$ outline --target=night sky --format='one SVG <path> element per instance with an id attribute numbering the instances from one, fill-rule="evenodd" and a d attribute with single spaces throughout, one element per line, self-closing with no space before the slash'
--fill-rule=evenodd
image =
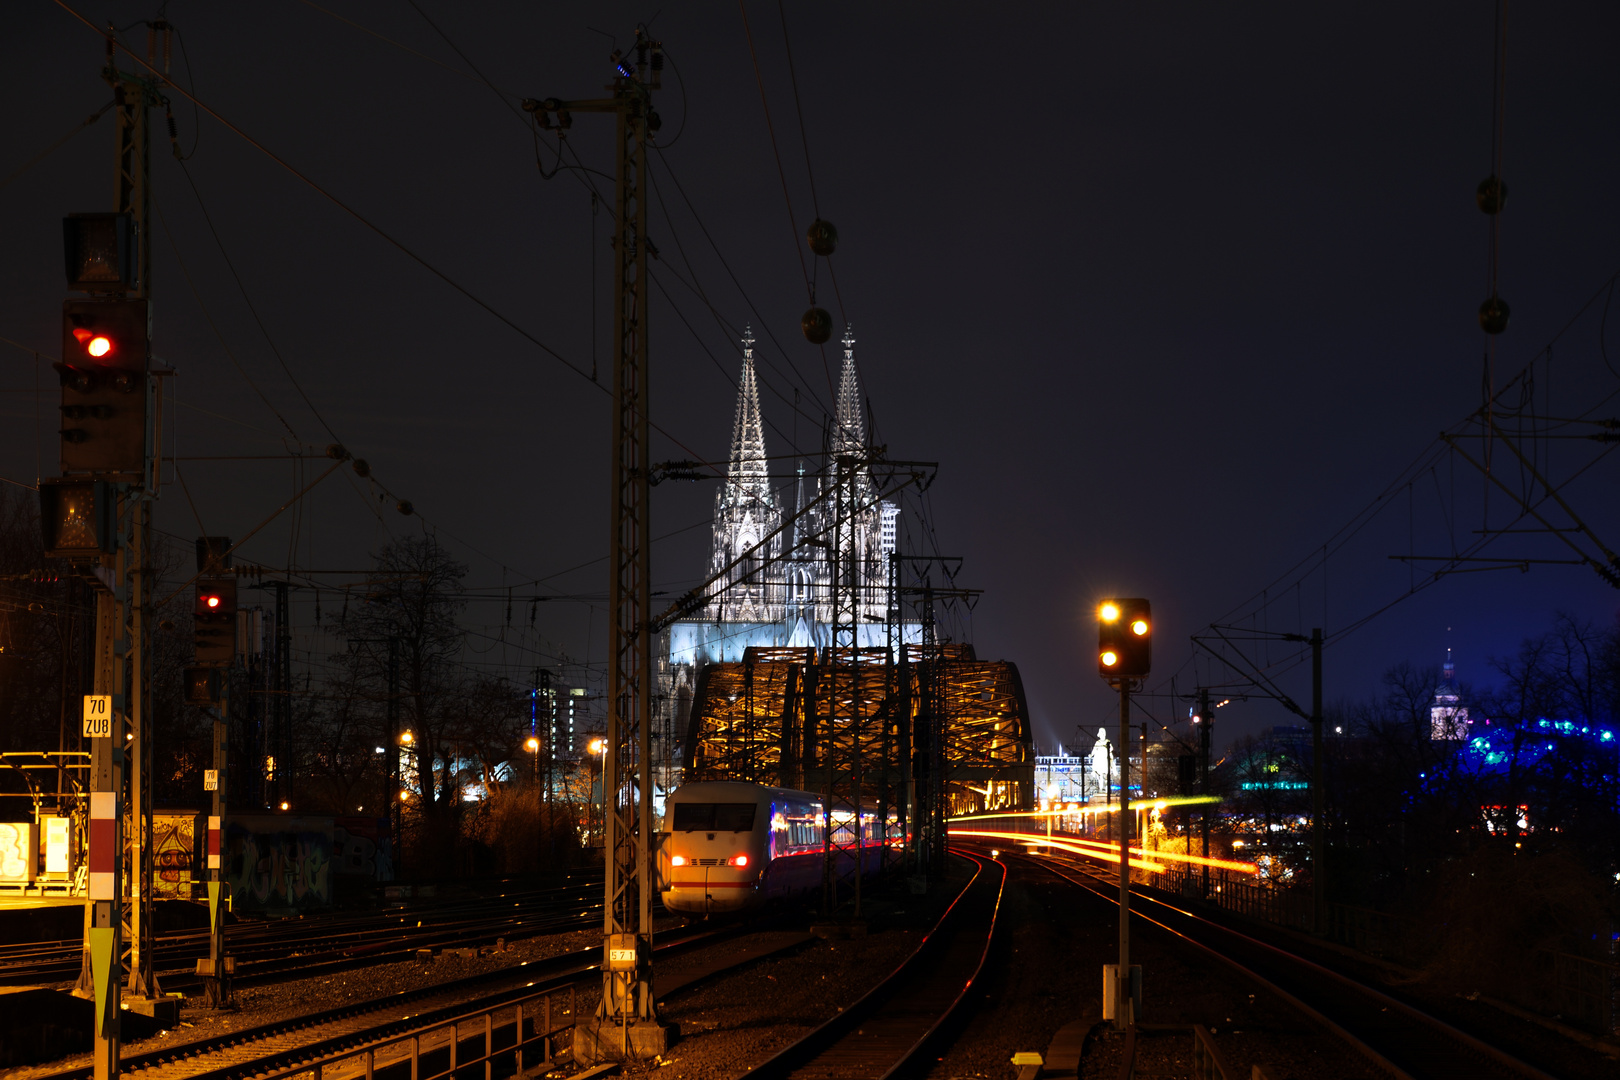
<path id="1" fill-rule="evenodd" d="M 543 180 L 520 99 L 601 95 L 611 50 L 647 19 L 670 53 L 654 167 L 652 382 L 656 459 L 726 456 L 744 322 L 755 323 L 771 453 L 815 452 L 839 357 L 801 339 L 803 230 L 818 210 L 838 226 L 837 296 L 821 268 L 818 301 L 852 326 L 877 433 L 892 457 L 940 462 L 937 482 L 901 518 L 905 544 L 964 558 L 958 585 L 986 590 L 975 612 L 946 626 L 1021 668 L 1041 744 L 1108 721 L 1115 707 L 1093 668 L 1093 603 L 1110 593 L 1150 597 L 1157 617 L 1156 670 L 1185 693 L 1198 683 L 1188 635 L 1238 610 L 1272 630 L 1336 633 L 1406 592 L 1415 577 L 1390 554 L 1444 554 L 1484 522 L 1479 474 L 1443 456 L 1316 571 L 1288 576 L 1481 402 L 1488 223 L 1473 202 L 1492 155 L 1491 4 L 786 5 L 805 128 L 802 141 L 777 5 L 753 2 L 747 12 L 793 210 L 785 202 L 742 15 L 736 6 L 326 1 L 334 15 L 297 0 L 226 6 L 174 0 L 165 12 L 181 33 L 173 79 L 296 169 L 585 372 L 547 355 L 234 133 L 171 92 L 186 168 L 171 157 L 161 112 L 154 116 L 156 354 L 179 370 L 165 440 L 178 457 L 320 453 L 334 440 L 368 461 L 388 494 L 343 470 L 238 552 L 241 560 L 297 569 L 362 569 L 379 543 L 427 528 L 469 564 L 476 665 L 520 677 L 536 663 L 602 666 L 609 437 L 610 217 L 592 214 L 589 184 L 611 194 L 611 178 L 572 169 Z M 1514 314 L 1494 357 L 1499 384 L 1557 341 L 1537 365 L 1533 410 L 1553 417 L 1619 413 L 1620 326 L 1600 350 L 1606 284 L 1620 266 L 1619 9 L 1611 3 L 1514 4 L 1508 22 L 1501 289 Z M 53 473 L 63 214 L 111 208 L 113 121 L 108 115 L 0 189 L 0 335 L 48 357 L 0 344 L 0 476 L 23 484 Z M 1620 595 L 1581 566 L 1452 575 L 1332 643 L 1326 661 L 1328 700 L 1368 694 L 1393 662 L 1438 663 L 1453 646 L 1463 680 L 1489 682 L 1488 664 L 1564 611 L 1608 624 Z M 2 180 L 107 102 L 102 38 L 53 2 L 12 4 L 0 50 L 9 107 L 0 152 Z M 179 462 L 196 514 L 170 471 L 156 519 L 172 535 L 244 534 L 325 465 L 282 459 Z M 707 565 L 713 482 L 654 490 L 655 589 L 688 589 Z M 1620 547 L 1613 462 L 1601 461 L 1565 494 L 1601 538 Z M 611 120 L 578 114 L 568 143 L 588 168 L 612 173 Z M 152 5 L 76 2 L 92 23 L 125 26 L 157 15 Z M 1500 539 L 1484 554 L 1567 558 L 1555 540 L 1530 535 Z M 1278 707 L 1236 705 L 1226 735 L 1290 720 Z M 1548 440 L 1554 476 L 1594 456 L 1591 443 Z M 317 596 L 299 596 L 300 648 L 330 651 L 311 635 Z M 507 625 L 507 587 L 568 598 L 515 608 Z M 193 183 L 258 315 L 252 314 L 206 223 Z M 343 602 L 336 576 L 319 599 L 325 617 Z M 1303 668 L 1279 676 L 1304 701 Z M 144 56 L 144 25 L 123 35 Z"/>

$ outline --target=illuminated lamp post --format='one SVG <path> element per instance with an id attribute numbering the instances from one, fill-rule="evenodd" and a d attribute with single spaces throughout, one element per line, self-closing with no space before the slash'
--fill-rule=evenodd
<path id="1" fill-rule="evenodd" d="M 594 841 L 597 830 L 599 804 L 601 814 L 605 816 L 609 809 L 607 802 L 610 796 L 604 783 L 600 805 L 596 800 L 595 791 L 603 776 L 607 743 L 604 738 L 593 738 L 588 745 L 587 750 L 595 759 L 592 765 L 592 791 L 590 819 L 587 847 Z"/>
<path id="2" fill-rule="evenodd" d="M 542 804 L 539 777 L 539 758 L 540 742 L 537 737 L 531 735 L 525 743 L 525 747 L 533 756 L 533 770 L 536 806 L 536 822 L 537 826 L 536 841 L 536 852 L 538 856 L 540 834 L 542 823 Z"/>

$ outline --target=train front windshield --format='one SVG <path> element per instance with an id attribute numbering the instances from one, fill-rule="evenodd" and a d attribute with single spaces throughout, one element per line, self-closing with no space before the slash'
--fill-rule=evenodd
<path id="1" fill-rule="evenodd" d="M 673 832 L 750 832 L 754 826 L 756 803 L 711 803 L 681 802 L 674 805 Z"/>

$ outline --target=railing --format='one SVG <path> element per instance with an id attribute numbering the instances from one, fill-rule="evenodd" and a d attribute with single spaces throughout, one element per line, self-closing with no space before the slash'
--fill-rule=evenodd
<path id="1" fill-rule="evenodd" d="M 1308 891 L 1251 883 L 1220 869 L 1210 870 L 1208 893 L 1204 889 L 1204 869 L 1196 866 L 1172 866 L 1165 871 L 1140 878 L 1142 883 L 1192 899 L 1201 899 L 1220 908 L 1247 917 L 1309 932 L 1312 923 L 1311 898 Z"/>
<path id="2" fill-rule="evenodd" d="M 352 1074 L 362 1064 L 365 1080 L 373 1080 L 378 1072 L 406 1074 L 412 1080 L 438 1080 L 458 1074 L 465 1080 L 481 1065 L 485 1080 L 492 1080 L 498 1059 L 509 1059 L 514 1069 L 501 1069 L 502 1075 L 518 1075 L 535 1068 L 553 1063 L 557 1054 L 556 1037 L 574 1027 L 576 999 L 573 985 L 540 992 L 481 1011 L 468 1013 L 403 1035 L 388 1036 L 359 1046 L 335 1047 L 324 1052 L 317 1045 L 306 1059 L 257 1074 L 257 1080 L 312 1074 L 315 1080 L 323 1080 L 324 1070 L 344 1064 L 344 1074 Z M 472 1058 L 461 1057 L 464 1041 L 482 1047 L 482 1053 Z M 422 1071 L 443 1064 L 436 1072 Z"/>
<path id="3" fill-rule="evenodd" d="M 1239 1080 L 1238 1074 L 1231 1068 L 1215 1044 L 1209 1029 L 1202 1025 L 1193 1025 L 1193 1074 L 1196 1080 Z"/>

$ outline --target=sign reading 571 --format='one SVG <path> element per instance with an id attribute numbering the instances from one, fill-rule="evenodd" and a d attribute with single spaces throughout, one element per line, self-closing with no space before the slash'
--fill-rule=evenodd
<path id="1" fill-rule="evenodd" d="M 83 711 L 83 736 L 88 737 L 102 738 L 111 736 L 112 726 L 112 695 L 85 695 Z"/>

